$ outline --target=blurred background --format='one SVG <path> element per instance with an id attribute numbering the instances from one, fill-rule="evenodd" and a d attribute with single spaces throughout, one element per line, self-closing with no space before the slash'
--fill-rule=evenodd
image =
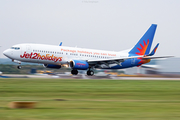
<path id="1" fill-rule="evenodd" d="M 180 58 L 176 57 L 172 57 L 174 58 L 163 59 L 153 60 L 152 59 L 150 63 L 144 64 L 139 67 L 135 67 L 131 68 L 114 70 L 106 70 L 96 69 L 95 72 L 95 76 L 86 76 L 86 70 L 80 70 L 78 75 L 76 76 L 72 76 L 71 73 L 71 68 L 67 66 L 63 66 L 59 69 L 53 69 L 44 67 L 42 64 L 31 63 L 27 63 L 23 62 L 22 65 L 22 69 L 17 69 L 18 64 L 11 61 L 10 59 L 6 58 L 1 58 L 0 61 L 0 71 L 1 76 L 0 77 L 18 77 L 17 75 L 13 76 L 15 74 L 19 74 L 19 77 L 47 77 L 47 76 L 55 78 L 72 78 L 74 77 L 82 79 L 87 78 L 92 79 L 92 78 L 96 79 L 97 77 L 99 78 L 116 79 L 122 77 L 162 77 L 179 78 L 180 76 Z"/>

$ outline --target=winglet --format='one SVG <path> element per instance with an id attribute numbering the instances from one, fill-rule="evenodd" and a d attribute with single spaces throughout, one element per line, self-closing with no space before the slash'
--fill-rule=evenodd
<path id="1" fill-rule="evenodd" d="M 146 56 L 153 56 L 155 53 L 159 45 L 159 43 L 158 43 L 150 54 Z"/>
<path id="2" fill-rule="evenodd" d="M 58 45 L 61 46 L 62 46 L 62 42 Z"/>

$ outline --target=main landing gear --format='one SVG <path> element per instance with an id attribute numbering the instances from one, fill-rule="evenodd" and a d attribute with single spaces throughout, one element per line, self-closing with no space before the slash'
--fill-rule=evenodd
<path id="1" fill-rule="evenodd" d="M 94 75 L 94 71 L 92 70 L 88 70 L 87 73 L 88 76 L 93 76 Z"/>
<path id="2" fill-rule="evenodd" d="M 77 75 L 78 74 L 78 70 L 74 70 L 74 68 L 71 72 L 72 75 Z"/>
<path id="3" fill-rule="evenodd" d="M 94 75 L 94 71 L 89 69 L 87 72 L 88 77 L 89 76 L 93 76 Z M 73 75 L 77 75 L 78 74 L 78 70 L 73 69 L 72 71 L 71 69 L 71 74 Z"/>

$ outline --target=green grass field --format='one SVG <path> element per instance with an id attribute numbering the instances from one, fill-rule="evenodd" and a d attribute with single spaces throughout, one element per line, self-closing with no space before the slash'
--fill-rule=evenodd
<path id="1" fill-rule="evenodd" d="M 0 79 L 0 120 L 41 120 L 45 119 L 58 120 L 98 120 L 160 120 L 180 120 L 180 81 L 149 81 L 127 80 L 86 80 L 64 79 Z M 8 103 L 12 101 L 37 101 L 38 103 L 36 109 L 12 109 L 8 108 Z M 59 101 L 56 99 L 62 99 L 65 101 Z"/>

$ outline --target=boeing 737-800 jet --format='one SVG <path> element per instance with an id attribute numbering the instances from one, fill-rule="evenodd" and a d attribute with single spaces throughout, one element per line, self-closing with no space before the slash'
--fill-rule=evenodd
<path id="1" fill-rule="evenodd" d="M 62 46 L 62 42 L 59 46 L 50 45 L 38 44 L 28 44 L 30 43 L 22 44 L 18 44 L 11 47 L 11 48 L 4 51 L 3 54 L 9 58 L 14 62 L 20 63 L 18 67 L 20 70 L 21 66 L 20 67 L 21 62 L 41 63 L 44 64 L 45 67 L 50 68 L 61 68 L 61 66 L 65 64 L 69 65 L 72 69 L 71 73 L 74 75 L 78 75 L 78 70 L 87 70 L 87 75 L 91 75 L 95 74 L 93 70 L 96 68 L 105 69 L 122 69 L 136 66 L 140 66 L 143 64 L 150 62 L 151 59 L 158 58 L 164 58 L 162 57 L 155 57 L 153 56 L 155 53 L 159 44 L 158 43 L 154 49 L 153 49 L 151 53 L 150 52 L 151 47 L 156 29 L 157 25 L 156 24 L 152 24 L 145 34 L 142 37 L 132 49 L 118 52 L 106 51 L 100 50 L 88 49 L 73 47 L 68 47 Z"/>

